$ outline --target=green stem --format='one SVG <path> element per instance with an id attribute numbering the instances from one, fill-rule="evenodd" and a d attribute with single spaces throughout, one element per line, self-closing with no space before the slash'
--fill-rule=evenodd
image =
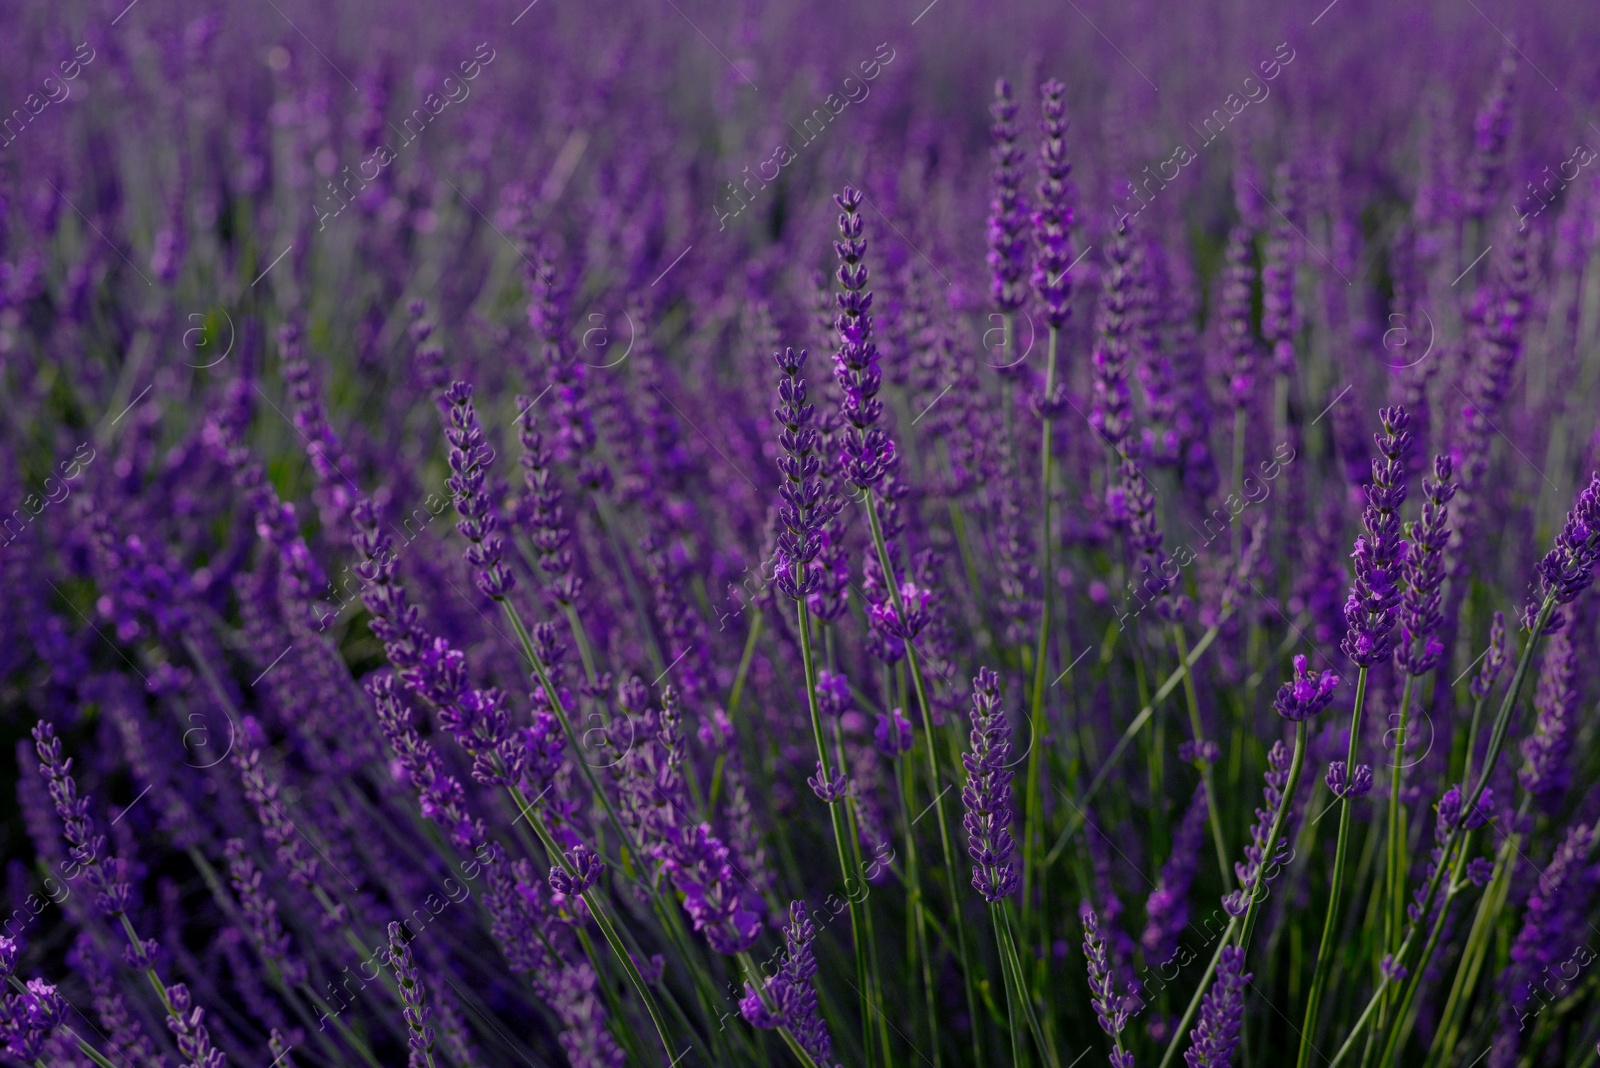
<path id="1" fill-rule="evenodd" d="M 1232 887 L 1234 878 L 1221 827 L 1211 762 L 1203 756 L 1204 735 L 1200 718 L 1197 694 L 1192 675 L 1188 665 L 1188 656 L 1182 623 L 1173 622 L 1173 631 L 1179 655 L 1186 701 L 1208 809 L 1208 818 L 1224 887 Z"/>
<path id="2" fill-rule="evenodd" d="M 1529 631 L 1527 642 L 1519 656 L 1517 667 L 1497 714 L 1480 778 L 1462 802 L 1463 814 L 1473 812 L 1477 802 L 1495 768 L 1522 687 L 1526 679 L 1533 652 L 1556 606 L 1553 595 L 1547 595 Z M 1383 977 L 1365 1009 L 1328 1068 L 1335 1068 L 1354 1045 L 1390 984 L 1388 978 Z M 1433 902 L 1445 873 L 1442 863 L 1429 881 L 1418 912 L 1424 917 L 1431 914 Z M 1412 924 L 1394 957 L 1395 964 L 1403 964 L 1418 929 L 1418 924 Z M 1466 819 L 1462 818 L 1444 845 L 1444 855 L 1449 856 L 1464 831 Z"/>
<path id="3" fill-rule="evenodd" d="M 1323 930 L 1300 1037 L 1297 1068 L 1305 1068 L 1309 1065 L 1321 1002 L 1331 969 L 1342 888 L 1352 827 L 1352 803 L 1348 793 L 1339 800 L 1341 811 L 1335 857 Z M 1360 739 L 1368 676 L 1368 667 L 1359 668 L 1345 768 L 1347 790 L 1354 779 L 1356 766 L 1355 758 Z"/>
<path id="4" fill-rule="evenodd" d="M 1052 568 L 1053 552 L 1052 507 L 1053 423 L 1046 408 L 1041 418 L 1041 472 L 1042 550 L 1043 558 L 1040 617 L 1036 647 L 1030 713 L 1032 738 L 1037 740 L 1042 722 L 1051 612 Z M 1042 845 L 1042 800 L 1040 783 L 1043 745 L 1031 744 L 1029 751 L 1024 802 L 1022 897 L 1022 920 L 1025 927 L 1031 910 L 1038 855 Z M 1052 326 L 1049 337 L 1045 384 L 1046 405 L 1054 398 L 1059 330 Z"/>
<path id="5" fill-rule="evenodd" d="M 1404 898 L 1408 865 L 1406 861 L 1406 815 L 1401 801 L 1410 704 L 1416 676 L 1406 673 L 1398 714 L 1399 723 L 1395 740 L 1391 770 L 1390 798 L 1387 826 L 1386 908 L 1384 914 L 1385 952 L 1393 952 L 1397 947 L 1404 920 Z"/>
<path id="6" fill-rule="evenodd" d="M 943 803 L 945 790 L 941 789 L 934 729 L 933 712 L 921 670 L 920 655 L 911 640 L 904 640 L 904 647 L 923 720 L 925 748 L 929 774 L 929 788 L 935 794 L 932 803 L 940 834 L 946 885 L 952 908 L 951 924 L 955 931 L 960 966 L 971 1018 L 977 1020 L 977 999 L 967 942 L 961 897 L 957 889 L 955 874 L 957 863 Z M 870 529 L 877 555 L 899 618 L 906 619 L 904 606 L 887 549 L 873 495 L 869 492 L 864 495 Z"/>
<path id="7" fill-rule="evenodd" d="M 1295 742 L 1288 776 L 1261 854 L 1261 867 L 1250 893 L 1244 914 L 1231 920 L 1220 939 L 1216 950 L 1168 1045 L 1159 1068 L 1167 1068 L 1183 1038 L 1220 961 L 1222 951 L 1228 944 L 1235 931 L 1239 932 L 1239 946 L 1246 953 L 1261 904 L 1266 898 L 1266 867 L 1276 855 L 1278 841 L 1283 833 L 1303 769 L 1309 728 L 1309 720 L 1302 720 L 1296 724 Z"/>
<path id="8" fill-rule="evenodd" d="M 853 888 L 856 884 L 847 855 L 848 832 L 838 801 L 827 802 L 833 831 L 838 862 L 844 880 L 846 897 L 849 907 L 861 1013 L 862 1038 L 869 1068 L 875 1061 L 875 1050 L 872 1038 L 874 1026 L 872 995 L 873 985 L 868 960 L 863 916 Z M 816 698 L 816 668 L 811 636 L 811 620 L 805 599 L 798 598 L 796 606 L 809 713 L 819 764 L 819 776 L 831 782 L 833 761 L 824 737 L 821 715 Z"/>
<path id="9" fill-rule="evenodd" d="M 911 824 L 909 776 L 912 770 L 909 761 L 895 760 L 894 766 L 901 811 L 902 831 L 906 852 L 906 885 L 914 936 L 910 941 L 913 974 L 919 972 L 924 993 L 933 1068 L 941 1068 L 941 1051 L 936 994 L 927 934 L 927 919 L 917 849 Z M 980 1055 L 975 1063 L 982 1063 Z"/>

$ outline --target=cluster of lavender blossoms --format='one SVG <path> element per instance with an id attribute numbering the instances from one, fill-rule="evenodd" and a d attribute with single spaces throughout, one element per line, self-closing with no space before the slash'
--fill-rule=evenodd
<path id="1" fill-rule="evenodd" d="M 727 1067 L 1576 1068 L 1600 1055 L 1600 639 L 1600 154 L 1580 103 L 1600 94 L 1600 26 L 1587 6 L 1347 0 L 1313 12 L 1260 1 L 898 6 L 680 1 L 646 17 L 620 4 L 251 4 L 11 5 L 0 22 L 0 688 L 0 1066 L 23 1068 L 722 1068 Z"/>

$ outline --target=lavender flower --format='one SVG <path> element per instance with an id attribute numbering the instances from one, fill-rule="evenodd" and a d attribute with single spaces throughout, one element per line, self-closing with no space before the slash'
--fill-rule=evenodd
<path id="1" fill-rule="evenodd" d="M 1402 457 L 1409 448 L 1410 437 L 1406 429 L 1409 419 L 1403 408 L 1395 407 L 1379 411 L 1384 431 L 1375 437 L 1381 456 L 1372 460 L 1373 483 L 1366 488 L 1367 505 L 1363 513 L 1364 534 L 1357 538 L 1353 555 L 1355 562 L 1355 580 L 1344 609 L 1349 630 L 1340 647 L 1360 667 L 1370 667 L 1388 657 L 1397 606 L 1401 600 L 1400 569 L 1407 560 L 1407 546 L 1400 539 L 1398 511 L 1406 496 Z"/>
<path id="2" fill-rule="evenodd" d="M 811 947 L 816 935 L 816 928 L 803 901 L 791 902 L 788 924 L 784 925 L 786 948 L 783 960 L 775 974 L 765 979 L 765 995 L 774 1005 L 770 1010 L 752 984 L 746 982 L 746 995 L 740 1002 L 741 1015 L 754 1026 L 765 1029 L 786 1028 L 803 1049 L 820 1065 L 831 1065 L 833 1056 L 831 1037 L 819 1010 L 813 979 L 817 971 L 817 964 Z"/>
<path id="3" fill-rule="evenodd" d="M 1358 799 L 1365 796 L 1370 792 L 1373 782 L 1373 772 L 1371 766 L 1365 763 L 1357 765 L 1353 776 L 1348 774 L 1346 762 L 1342 760 L 1330 761 L 1325 780 L 1331 793 L 1337 798 Z"/>
<path id="4" fill-rule="evenodd" d="M 989 903 L 999 902 L 1016 892 L 1020 881 L 1012 861 L 1014 844 L 1010 828 L 1014 818 L 1010 787 L 1012 773 L 1007 766 L 1011 730 L 1000 704 L 998 675 L 985 667 L 973 680 L 973 705 L 971 713 L 970 751 L 961 758 L 969 776 L 961 796 L 966 809 L 964 824 L 968 834 L 968 850 L 974 865 L 972 883 Z"/>
<path id="5" fill-rule="evenodd" d="M 872 293 L 867 289 L 868 269 L 864 262 L 867 243 L 864 236 L 864 221 L 858 212 L 863 195 L 849 185 L 835 199 L 842 210 L 838 224 L 841 239 L 833 243 L 841 262 L 836 275 L 843 291 L 836 295 L 839 313 L 834 323 L 841 343 L 834 357 L 834 374 L 843 398 L 841 411 L 847 425 L 843 432 L 844 468 L 845 477 L 864 494 L 879 485 L 896 460 L 895 444 L 879 424 L 883 403 L 876 397 L 882 385 L 877 348 L 872 338 Z"/>
<path id="6" fill-rule="evenodd" d="M 1422 490 L 1426 499 L 1418 522 L 1409 528 L 1412 539 L 1403 563 L 1404 588 L 1400 613 L 1401 640 L 1396 652 L 1396 663 L 1413 675 L 1421 675 L 1432 669 L 1443 656 L 1443 645 L 1436 636 L 1442 623 L 1440 590 L 1444 579 L 1444 552 L 1450 536 L 1448 504 L 1458 488 L 1451 482 L 1452 462 L 1448 455 L 1435 457 L 1434 468 L 1435 481 L 1422 480 Z"/>
<path id="7" fill-rule="evenodd" d="M 494 454 L 483 437 L 472 402 L 472 389 L 469 383 L 457 381 L 444 393 L 450 409 L 446 433 L 451 445 L 449 460 L 452 475 L 449 486 L 461 517 L 457 528 L 471 544 L 467 552 L 467 561 L 478 570 L 474 579 L 484 594 L 497 600 L 505 598 L 515 587 L 514 577 L 503 563 L 504 544 L 497 532 L 498 521 L 485 489 L 488 465 Z"/>
<path id="8" fill-rule="evenodd" d="M 807 597 L 822 585 L 822 567 L 815 561 L 822 546 L 822 527 L 834 509 L 826 497 L 819 474 L 818 433 L 814 425 L 814 407 L 808 402 L 805 378 L 799 377 L 808 354 L 788 348 L 774 356 L 783 375 L 779 385 L 779 406 L 774 413 L 782 428 L 778 441 L 783 453 L 777 464 L 786 481 L 779 491 L 783 501 L 778 510 L 779 534 L 774 570 L 776 584 L 783 593 L 796 600 Z"/>
<path id="9" fill-rule="evenodd" d="M 1110 1058 L 1113 1068 L 1134 1068 L 1133 1056 L 1122 1049 L 1121 1036 L 1137 998 L 1130 989 L 1126 994 L 1117 994 L 1104 939 L 1093 907 L 1087 901 L 1081 904 L 1079 914 L 1084 930 L 1083 948 L 1086 955 L 1091 1002 L 1101 1029 L 1113 1039 L 1115 1049 Z"/>
<path id="10" fill-rule="evenodd" d="M 1529 892 L 1522 925 L 1510 947 L 1510 961 L 1498 979 L 1505 1001 L 1494 1061 L 1503 1065 L 1512 1065 L 1525 1027 L 1524 1013 L 1533 999 L 1534 983 L 1548 984 L 1548 973 L 1588 934 L 1586 920 L 1596 888 L 1600 886 L 1600 866 L 1589 861 L 1595 835 L 1591 824 L 1573 824 Z"/>
<path id="11" fill-rule="evenodd" d="M 388 960 L 394 971 L 402 1002 L 402 1011 L 409 1032 L 410 1068 L 421 1068 L 425 1065 L 432 1067 L 435 1041 L 434 1030 L 430 1023 L 431 1012 L 425 998 L 425 991 L 400 922 L 390 922 L 387 929 L 389 949 Z"/>
<path id="12" fill-rule="evenodd" d="M 1108 265 L 1098 307 L 1098 334 L 1091 357 L 1093 372 L 1093 407 L 1088 420 L 1112 450 L 1119 450 L 1130 429 L 1129 413 L 1131 398 L 1127 383 L 1130 334 L 1133 328 L 1134 274 L 1131 266 L 1132 246 L 1128 231 L 1132 221 L 1122 220 L 1112 237 L 1107 254 Z"/>
<path id="13" fill-rule="evenodd" d="M 1245 952 L 1235 945 L 1222 948 L 1213 983 L 1202 999 L 1200 1024 L 1190 1032 L 1191 1046 L 1185 1053 L 1185 1060 L 1189 1068 L 1227 1068 L 1239 1043 L 1243 1017 L 1243 994 L 1252 977 L 1249 973 L 1243 973 Z"/>
<path id="14" fill-rule="evenodd" d="M 1071 166 L 1066 157 L 1065 137 L 1068 124 L 1065 115 L 1066 85 L 1052 78 L 1041 86 L 1041 139 L 1039 151 L 1040 179 L 1037 192 L 1038 206 L 1033 215 L 1034 234 L 1037 250 L 1031 281 L 1044 307 L 1044 318 L 1052 330 L 1061 330 L 1070 318 L 1071 260 L 1070 231 L 1073 223 L 1072 190 L 1069 181 Z"/>
<path id="15" fill-rule="evenodd" d="M 1232 366 L 1232 376 L 1229 383 L 1230 396 L 1235 409 L 1246 407 L 1253 395 L 1257 349 L 1251 328 L 1251 286 L 1253 271 L 1250 261 L 1250 233 L 1244 226 L 1235 226 L 1229 233 L 1221 285 L 1219 313 L 1224 345 Z"/>
<path id="16" fill-rule="evenodd" d="M 1507 660 L 1507 649 L 1504 613 L 1496 612 L 1491 621 L 1489 644 L 1482 659 L 1480 670 L 1469 685 L 1470 694 L 1476 699 L 1482 700 L 1493 687 Z"/>
<path id="17" fill-rule="evenodd" d="M 1535 698 L 1536 728 L 1521 744 L 1524 764 L 1518 780 L 1532 797 L 1546 803 L 1557 801 L 1571 782 L 1572 770 L 1568 761 L 1578 717 L 1578 654 L 1571 635 L 1564 629 L 1553 637 L 1545 650 L 1542 669 Z"/>
<path id="18" fill-rule="evenodd" d="M 1017 110 L 1010 83 L 1002 77 L 995 84 L 995 100 L 990 109 L 993 122 L 990 129 L 993 146 L 992 196 L 988 222 L 988 264 L 992 273 L 991 294 L 1001 312 L 1011 312 L 1022 306 L 1028 294 L 1022 280 L 1025 269 L 1026 230 L 1029 218 L 1022 190 L 1022 162 L 1024 152 L 1017 142 L 1016 114 Z"/>
<path id="19" fill-rule="evenodd" d="M 1579 495 L 1552 547 L 1538 565 L 1542 594 L 1558 605 L 1570 604 L 1592 583 L 1595 564 L 1600 558 L 1600 474 L 1596 474 Z"/>
<path id="20" fill-rule="evenodd" d="M 1280 686 L 1274 700 L 1274 709 L 1285 719 L 1291 722 L 1300 722 L 1319 713 L 1330 703 L 1341 680 L 1339 676 L 1330 670 L 1318 674 L 1308 669 L 1308 659 L 1303 655 L 1295 655 L 1294 660 L 1294 678 Z"/>

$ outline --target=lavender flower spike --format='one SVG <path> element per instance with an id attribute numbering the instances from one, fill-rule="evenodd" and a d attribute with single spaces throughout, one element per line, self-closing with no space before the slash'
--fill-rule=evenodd
<path id="1" fill-rule="evenodd" d="M 1137 1001 L 1130 988 L 1128 993 L 1120 995 L 1115 992 L 1115 983 L 1104 937 L 1100 931 L 1096 914 L 1092 906 L 1086 901 L 1080 907 L 1080 917 L 1084 930 L 1083 948 L 1086 956 L 1091 1000 L 1100 1027 L 1112 1037 L 1115 1048 L 1110 1057 L 1111 1068 L 1134 1068 L 1133 1054 L 1123 1052 L 1121 1038 L 1132 1009 Z"/>
<path id="2" fill-rule="evenodd" d="M 842 239 L 833 243 L 841 263 L 836 274 L 843 290 L 836 296 L 839 312 L 835 322 L 841 345 L 834 357 L 836 379 L 843 394 L 842 414 L 848 425 L 844 432 L 845 475 L 860 491 L 867 492 L 880 483 L 896 459 L 896 447 L 884 429 L 877 425 L 884 405 L 876 398 L 882 384 L 871 314 L 872 293 L 866 289 L 869 272 L 864 260 L 867 244 L 864 235 L 864 221 L 858 212 L 863 194 L 848 185 L 835 199 L 843 211 L 837 222 Z"/>
<path id="3" fill-rule="evenodd" d="M 777 439 L 782 452 L 777 465 L 785 480 L 780 492 L 783 502 L 778 511 L 777 555 L 774 564 L 775 582 L 784 594 L 799 601 L 820 587 L 823 569 L 816 559 L 822 545 L 822 528 L 830 515 L 831 503 L 824 495 L 813 406 L 808 402 L 806 380 L 800 376 L 808 354 L 787 349 L 773 355 L 784 377 L 779 381 L 779 405 L 774 413 L 782 428 Z"/>
<path id="4" fill-rule="evenodd" d="M 774 1004 L 772 1010 L 767 1007 L 753 985 L 746 983 L 746 995 L 740 1002 L 740 1012 L 749 1023 L 763 1029 L 787 1028 L 797 1043 L 820 1065 L 832 1065 L 832 1039 L 818 1008 L 818 998 L 812 982 L 818 967 L 812 948 L 816 930 L 803 901 L 795 900 L 790 907 L 790 922 L 784 926 L 786 948 L 783 961 L 776 973 L 766 979 L 766 993 Z"/>
<path id="5" fill-rule="evenodd" d="M 484 594 L 497 600 L 505 597 L 515 588 L 515 579 L 503 563 L 504 543 L 496 532 L 497 520 L 485 486 L 488 465 L 494 454 L 486 442 L 472 404 L 472 388 L 467 382 L 456 381 L 444 394 L 450 406 L 446 434 L 451 446 L 449 461 L 452 475 L 448 482 L 460 519 L 458 529 L 472 543 L 467 552 L 467 561 L 478 569 L 476 583 Z"/>
<path id="6" fill-rule="evenodd" d="M 1365 488 L 1368 503 L 1363 513 L 1364 534 L 1357 538 L 1354 552 L 1355 580 L 1344 610 L 1349 630 L 1340 648 L 1360 667 L 1370 667 L 1388 657 L 1396 612 L 1401 598 L 1399 572 L 1406 559 L 1407 547 L 1401 539 L 1398 511 L 1406 496 L 1402 458 L 1410 448 L 1409 417 L 1402 406 L 1380 410 L 1383 432 L 1374 437 L 1382 457 L 1372 459 L 1373 483 Z"/>
<path id="7" fill-rule="evenodd" d="M 1190 1032 L 1192 1046 L 1185 1053 L 1185 1060 L 1189 1068 L 1227 1068 L 1239 1043 L 1243 1014 L 1243 992 L 1251 979 L 1251 974 L 1243 973 L 1244 951 L 1236 946 L 1228 946 L 1222 950 L 1216 972 L 1215 981 L 1202 1000 L 1200 1024 Z"/>
<path id="8" fill-rule="evenodd" d="M 990 903 L 1001 901 L 1017 891 L 1019 880 L 1012 858 L 1014 843 L 1010 828 L 1014 820 L 1014 808 L 1009 789 L 1013 773 L 1007 768 L 1011 729 L 1000 706 L 998 674 L 984 667 L 974 679 L 970 740 L 971 751 L 962 757 L 969 778 L 961 796 L 966 809 L 964 824 L 968 834 L 968 850 L 974 865 L 972 884 Z"/>
<path id="9" fill-rule="evenodd" d="M 1458 487 L 1451 481 L 1453 466 L 1449 456 L 1439 455 L 1434 464 L 1435 481 L 1422 480 L 1422 490 L 1426 499 L 1419 520 L 1410 530 L 1413 540 L 1403 566 L 1404 588 L 1400 613 L 1401 641 L 1396 653 L 1396 662 L 1411 675 L 1422 675 L 1435 666 L 1443 655 L 1443 646 L 1437 636 L 1442 623 L 1440 592 L 1444 577 L 1444 552 L 1450 536 L 1448 505 Z"/>
<path id="10" fill-rule="evenodd" d="M 1578 497 L 1552 547 L 1538 565 L 1542 593 L 1559 605 L 1569 604 L 1592 583 L 1595 564 L 1600 560 L 1600 474 L 1596 474 Z M 1536 614 L 1536 606 L 1529 605 L 1530 613 Z"/>
<path id="11" fill-rule="evenodd" d="M 389 944 L 389 960 L 394 970 L 403 1005 L 403 1015 L 409 1031 L 410 1068 L 432 1068 L 434 1063 L 432 1054 L 435 1042 L 434 1030 L 429 1022 L 431 1013 L 424 996 L 425 992 L 400 923 L 390 922 L 387 929 Z"/>
<path id="12" fill-rule="evenodd" d="M 1070 318 L 1071 260 L 1070 231 L 1073 223 L 1072 190 L 1069 180 L 1072 165 L 1066 160 L 1065 137 L 1068 124 L 1065 114 L 1066 85 L 1052 78 L 1040 87 L 1042 119 L 1039 153 L 1040 180 L 1037 192 L 1039 205 L 1033 216 L 1037 254 L 1031 280 L 1044 306 L 1046 322 L 1054 330 L 1060 330 Z"/>
<path id="13" fill-rule="evenodd" d="M 1010 83 L 1002 78 L 996 82 L 995 100 L 991 107 L 994 169 L 992 174 L 993 192 L 988 223 L 988 264 L 992 272 L 991 293 L 997 307 L 1003 312 L 1014 311 L 1025 303 L 1028 291 L 1023 283 L 1026 234 L 1029 218 L 1022 192 L 1021 164 L 1024 153 L 1017 141 L 1016 115 L 1017 109 Z"/>

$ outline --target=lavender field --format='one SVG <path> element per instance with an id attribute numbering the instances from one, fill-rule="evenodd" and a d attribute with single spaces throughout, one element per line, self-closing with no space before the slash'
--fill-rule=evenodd
<path id="1" fill-rule="evenodd" d="M 413 0 L 12 0 L 0 16 L 0 1064 L 45 1068 L 703 1068 L 707 1067 L 1576 1068 L 1600 1056 L 1600 613 L 1600 13 L 1590 0 L 833 2 Z"/>

